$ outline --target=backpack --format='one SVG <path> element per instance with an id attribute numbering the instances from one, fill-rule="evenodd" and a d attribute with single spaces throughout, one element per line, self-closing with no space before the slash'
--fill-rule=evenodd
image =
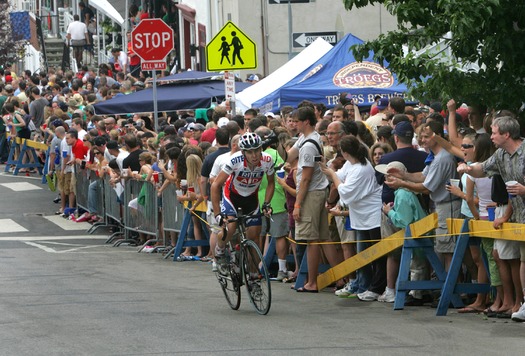
<path id="1" fill-rule="evenodd" d="M 301 148 L 307 143 L 311 143 L 315 145 L 318 150 L 320 156 L 323 156 L 323 151 L 321 147 L 318 143 L 318 142 L 312 139 L 307 139 L 301 144 L 300 148 Z"/>

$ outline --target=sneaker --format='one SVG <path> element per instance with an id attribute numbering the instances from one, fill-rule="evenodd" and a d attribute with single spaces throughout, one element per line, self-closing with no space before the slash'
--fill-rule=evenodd
<path id="1" fill-rule="evenodd" d="M 229 256 L 228 256 L 224 253 L 220 254 L 216 253 L 215 257 L 218 271 L 221 275 L 226 275 L 230 274 L 228 272 Z"/>
<path id="2" fill-rule="evenodd" d="M 362 301 L 374 301 L 378 300 L 379 294 L 371 291 L 365 291 L 365 292 L 357 294 L 358 299 Z"/>
<path id="3" fill-rule="evenodd" d="M 214 261 L 212 261 L 212 272 L 216 273 L 217 271 L 218 273 L 218 266 L 216 262 Z"/>
<path id="4" fill-rule="evenodd" d="M 286 278 L 288 278 L 288 273 L 284 271 L 279 270 L 277 274 L 277 276 L 275 280 L 281 282 Z"/>
<path id="5" fill-rule="evenodd" d="M 155 249 L 155 247 L 151 246 L 144 246 L 141 251 L 141 252 L 146 253 L 152 253 Z"/>
<path id="6" fill-rule="evenodd" d="M 520 308 L 517 312 L 512 313 L 511 318 L 513 321 L 520 322 L 525 322 L 525 303 L 522 303 L 521 307 Z"/>
<path id="7" fill-rule="evenodd" d="M 393 290 L 385 290 L 385 292 L 380 296 L 376 299 L 380 302 L 393 303 L 395 300 L 395 291 Z"/>
<path id="8" fill-rule="evenodd" d="M 340 289 L 335 291 L 335 295 L 339 297 L 348 297 L 351 293 L 352 295 L 350 282 Z"/>

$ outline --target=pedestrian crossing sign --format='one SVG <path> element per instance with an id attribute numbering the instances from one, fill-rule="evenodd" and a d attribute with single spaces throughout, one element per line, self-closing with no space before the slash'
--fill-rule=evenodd
<path id="1" fill-rule="evenodd" d="M 230 21 L 225 24 L 225 25 L 206 46 L 207 71 L 217 71 L 234 70 L 253 69 L 257 68 L 257 52 L 256 45 L 246 34 Z"/>

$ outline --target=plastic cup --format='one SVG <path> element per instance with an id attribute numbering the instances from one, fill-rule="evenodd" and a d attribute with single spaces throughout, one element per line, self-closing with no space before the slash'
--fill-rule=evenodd
<path id="1" fill-rule="evenodd" d="M 494 221 L 495 219 L 495 207 L 491 206 L 493 207 L 487 207 L 488 216 L 488 220 L 490 221 Z"/>
<path id="2" fill-rule="evenodd" d="M 154 182 L 157 183 L 159 182 L 159 177 L 158 172 L 153 172 L 153 174 L 152 174 Z"/>
<path id="3" fill-rule="evenodd" d="M 285 175 L 285 171 L 284 170 L 280 170 L 276 172 L 278 177 L 282 179 L 284 179 Z"/>
<path id="4" fill-rule="evenodd" d="M 62 151 L 62 157 L 65 158 L 67 157 L 68 153 L 68 151 Z"/>
<path id="5" fill-rule="evenodd" d="M 513 180 L 514 181 L 508 181 L 505 183 L 507 187 L 513 186 L 517 184 L 518 184 L 518 182 Z M 512 194 L 509 194 L 510 199 L 511 198 L 513 198 L 516 196 Z"/>
<path id="6" fill-rule="evenodd" d="M 187 181 L 186 179 L 182 179 L 180 183 L 181 190 L 184 192 L 186 192 L 187 188 L 188 188 Z"/>
<path id="7" fill-rule="evenodd" d="M 452 186 L 459 187 L 460 180 L 458 179 L 450 179 L 450 183 Z"/>

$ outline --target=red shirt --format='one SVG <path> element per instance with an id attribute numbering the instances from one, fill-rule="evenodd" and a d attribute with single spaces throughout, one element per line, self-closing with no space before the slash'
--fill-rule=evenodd
<path id="1" fill-rule="evenodd" d="M 75 143 L 72 147 L 72 152 L 75 159 L 77 159 L 84 160 L 89 150 L 84 144 L 82 140 L 77 139 Z"/>
<path id="2" fill-rule="evenodd" d="M 215 137 L 217 129 L 215 126 L 214 128 L 208 129 L 206 130 L 202 133 L 200 141 L 202 142 L 206 142 L 213 143 L 213 142 L 215 139 Z"/>

